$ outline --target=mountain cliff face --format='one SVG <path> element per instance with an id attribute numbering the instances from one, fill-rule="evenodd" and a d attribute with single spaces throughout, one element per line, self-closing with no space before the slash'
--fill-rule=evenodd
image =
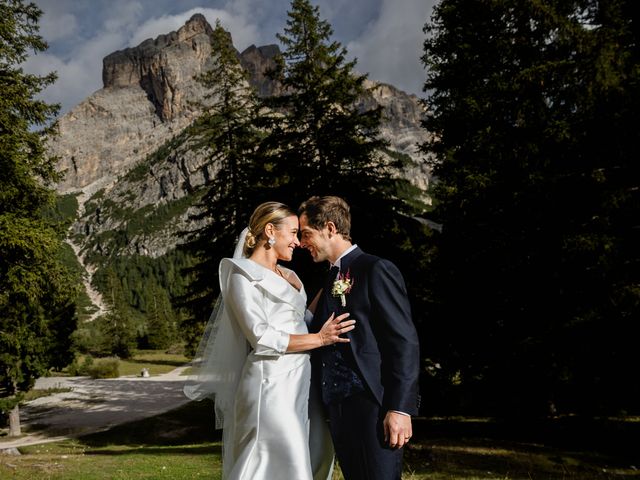
<path id="1" fill-rule="evenodd" d="M 210 67 L 212 28 L 203 16 L 195 15 L 178 31 L 147 40 L 136 47 L 112 53 L 103 60 L 104 87 L 87 98 L 59 120 L 59 137 L 49 145 L 50 152 L 60 158 L 60 168 L 66 171 L 65 179 L 57 186 L 59 193 L 77 193 L 80 207 L 71 238 L 86 267 L 91 270 L 100 263 L 100 257 L 113 254 L 157 257 L 172 249 L 178 241 L 176 231 L 190 228 L 188 215 L 206 180 L 217 172 L 204 168 L 203 152 L 193 152 L 189 147 L 188 127 L 200 113 L 194 101 L 203 98 L 203 89 L 193 78 Z M 426 190 L 429 174 L 423 158 L 416 152 L 416 144 L 425 141 L 427 134 L 420 126 L 423 109 L 417 97 L 405 93 L 390 85 L 369 82 L 370 94 L 361 99 L 360 108 L 383 106 L 384 118 L 380 134 L 390 142 L 390 150 L 411 157 L 413 165 L 404 173 L 416 184 Z M 250 82 L 262 97 L 279 94 L 281 88 L 264 74 L 274 66 L 274 57 L 280 53 L 276 45 L 259 47 L 251 46 L 238 56 L 250 75 Z"/>
<path id="2" fill-rule="evenodd" d="M 104 87 L 87 98 L 58 120 L 60 135 L 50 146 L 51 153 L 60 157 L 59 167 L 67 173 L 58 187 L 58 192 L 67 193 L 81 190 L 87 193 L 92 193 L 117 181 L 117 177 L 156 150 L 169 139 L 178 134 L 200 114 L 193 102 L 203 97 L 203 89 L 193 78 L 207 69 L 211 52 L 211 28 L 203 16 L 195 14 L 179 31 L 147 40 L 138 46 L 109 54 L 103 61 L 103 77 Z M 251 82 L 262 95 L 277 94 L 277 86 L 267 80 L 263 72 L 273 66 L 273 57 L 279 52 L 276 46 L 257 47 L 252 46 L 240 55 L 241 62 L 251 73 Z"/>
<path id="3" fill-rule="evenodd" d="M 211 40 L 212 30 L 203 15 L 195 15 L 185 26 L 176 32 L 160 36 L 154 40 L 148 39 L 137 47 L 115 52 L 103 58 L 103 76 L 104 89 L 114 89 L 130 87 L 138 87 L 145 92 L 149 102 L 153 104 L 157 116 L 164 121 L 169 121 L 189 111 L 188 96 L 195 93 L 193 77 L 202 72 L 211 53 Z"/>

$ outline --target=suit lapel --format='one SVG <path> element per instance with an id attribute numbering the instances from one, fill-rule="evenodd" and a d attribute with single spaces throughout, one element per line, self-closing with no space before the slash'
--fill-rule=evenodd
<path id="1" fill-rule="evenodd" d="M 356 259 L 364 253 L 358 246 L 356 248 L 343 257 L 340 261 L 341 266 L 340 269 L 341 273 L 345 274 L 349 271 L 351 266 Z"/>
<path id="2" fill-rule="evenodd" d="M 343 257 L 340 261 L 340 274 L 343 275 L 349 274 L 352 281 L 352 285 L 356 288 L 357 280 L 354 275 L 355 273 L 351 268 L 357 258 L 363 254 L 362 250 L 357 246 L 353 250 Z M 340 298 L 332 296 L 335 306 L 335 311 L 338 313 L 343 313 L 349 311 L 349 298 L 350 294 L 346 294 L 346 305 L 344 308 L 341 304 Z"/>
<path id="3" fill-rule="evenodd" d="M 323 288 L 323 292 L 319 301 L 314 318 L 312 326 L 313 332 L 317 332 L 328 318 L 330 314 L 334 312 L 338 315 L 346 310 L 341 305 L 339 298 L 332 295 L 331 291 L 336 275 L 332 275 L 330 270 L 326 276 Z M 358 257 L 363 254 L 362 250 L 358 246 L 356 248 L 340 259 L 340 272 L 346 274 L 354 260 Z"/>

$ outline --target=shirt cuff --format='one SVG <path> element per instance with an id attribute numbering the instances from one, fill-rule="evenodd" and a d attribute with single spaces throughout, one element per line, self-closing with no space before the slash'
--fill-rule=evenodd
<path id="1" fill-rule="evenodd" d="M 407 413 L 401 411 L 393 410 L 388 410 L 391 412 L 406 416 L 409 416 L 410 418 L 411 415 Z"/>

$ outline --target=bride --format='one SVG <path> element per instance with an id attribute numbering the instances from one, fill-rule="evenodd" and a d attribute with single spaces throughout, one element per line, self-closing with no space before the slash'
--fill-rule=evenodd
<path id="1" fill-rule="evenodd" d="M 267 202 L 257 207 L 250 219 L 249 226 L 241 235 L 233 258 L 220 261 L 219 274 L 222 302 L 214 310 L 194 361 L 198 367 L 185 386 L 185 393 L 191 400 L 215 396 L 217 428 L 223 427 L 223 479 L 327 479 L 331 476 L 333 453 L 326 426 L 310 392 L 311 367 L 308 350 L 350 340 L 338 336 L 353 330 L 355 321 L 345 319 L 349 314 L 329 318 L 318 334 L 309 334 L 305 321 L 306 295 L 301 281 L 294 272 L 277 264 L 278 260 L 291 261 L 293 251 L 298 245 L 298 217 L 288 206 L 277 202 Z"/>

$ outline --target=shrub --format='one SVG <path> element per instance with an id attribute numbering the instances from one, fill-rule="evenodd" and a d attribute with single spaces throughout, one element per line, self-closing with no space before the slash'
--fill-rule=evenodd
<path id="1" fill-rule="evenodd" d="M 115 378 L 119 377 L 119 359 L 115 357 L 110 357 L 96 360 L 88 369 L 88 374 L 93 378 Z"/>
<path id="2" fill-rule="evenodd" d="M 71 376 L 88 376 L 90 367 L 92 366 L 94 361 L 92 357 L 88 355 L 84 357 L 81 364 L 78 357 L 74 358 L 74 359 L 66 368 L 66 373 Z"/>

